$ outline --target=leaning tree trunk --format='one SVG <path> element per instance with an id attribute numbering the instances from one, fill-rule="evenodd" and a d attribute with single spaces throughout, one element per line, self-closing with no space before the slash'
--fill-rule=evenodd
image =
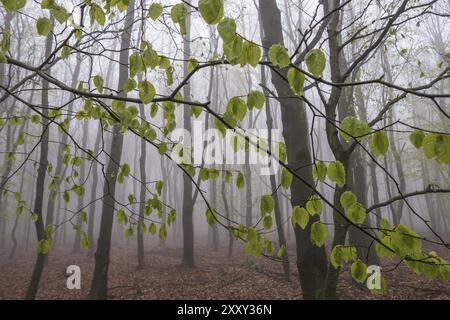
<path id="1" fill-rule="evenodd" d="M 111 147 L 111 158 L 108 164 L 106 172 L 106 179 L 103 192 L 104 196 L 100 226 L 100 229 L 95 256 L 95 266 L 94 273 L 89 295 L 89 299 L 107 299 L 108 277 L 108 272 L 110 257 L 111 239 L 114 214 L 115 201 L 114 201 L 116 185 L 116 174 L 119 170 L 119 166 L 121 158 L 124 136 L 120 133 L 121 125 L 116 123 L 113 130 L 113 135 Z M 129 4 L 126 14 L 125 25 L 121 37 L 121 44 L 119 62 L 119 73 L 118 90 L 121 96 L 126 96 L 123 87 L 128 77 L 128 66 L 129 50 L 131 43 L 132 28 L 134 20 L 134 0 Z"/>
<path id="2" fill-rule="evenodd" d="M 296 98 L 281 99 L 281 114 L 283 126 L 283 136 L 286 144 L 287 160 L 290 167 L 309 184 L 313 184 L 312 172 L 310 166 L 312 160 L 309 142 L 307 116 L 302 101 Z M 321 295 L 327 270 L 327 261 L 325 248 L 313 245 L 309 238 L 311 224 L 319 220 L 318 215 L 312 217 L 304 231 L 298 225 L 294 228 L 297 247 L 297 266 L 304 299 L 317 299 Z M 275 1 L 266 1 L 260 0 L 259 3 L 261 23 L 264 34 L 262 41 L 264 47 L 269 48 L 274 44 L 284 44 L 280 12 Z M 312 191 L 305 183 L 294 177 L 291 187 L 291 206 L 304 206 Z M 291 97 L 292 93 L 288 83 L 277 73 L 280 72 L 286 79 L 287 71 L 282 69 L 277 72 L 271 70 L 272 82 L 277 92 L 279 97 Z"/>

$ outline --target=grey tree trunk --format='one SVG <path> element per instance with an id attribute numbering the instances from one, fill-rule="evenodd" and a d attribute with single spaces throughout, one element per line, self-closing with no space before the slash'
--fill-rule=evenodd
<path id="1" fill-rule="evenodd" d="M 185 174 L 183 174 L 183 206 L 182 210 L 183 238 L 183 256 L 182 261 L 183 265 L 190 267 L 194 267 L 194 239 L 193 216 L 193 197 L 192 193 L 193 189 L 191 179 Z M 189 13 L 186 18 L 186 34 L 183 38 L 184 77 L 186 77 L 188 73 L 187 63 L 190 57 L 190 37 L 191 21 Z M 184 129 L 190 132 L 191 128 L 190 107 L 186 104 L 184 107 Z M 184 99 L 189 100 L 190 98 L 190 86 L 188 82 L 183 89 L 183 93 Z M 186 3 L 190 3 L 190 0 L 187 0 Z"/>
<path id="2" fill-rule="evenodd" d="M 108 286 L 108 272 L 110 257 L 111 240 L 115 203 L 114 199 L 116 186 L 116 174 L 119 170 L 119 166 L 121 159 L 124 135 L 119 132 L 121 127 L 120 124 L 114 125 L 110 157 L 111 155 L 111 159 L 108 163 L 106 174 L 106 179 L 103 192 L 104 196 L 100 226 L 100 229 L 95 256 L 95 266 L 94 273 L 89 295 L 89 299 L 106 299 Z M 132 0 L 127 8 L 124 29 L 121 35 L 121 44 L 119 62 L 120 63 L 119 72 L 118 90 L 121 96 L 126 96 L 123 90 L 124 83 L 128 78 L 128 66 L 129 50 L 131 42 L 131 37 L 135 11 L 134 6 L 135 2 Z"/>
<path id="3" fill-rule="evenodd" d="M 295 98 L 286 98 L 281 101 L 281 114 L 283 126 L 283 135 L 286 146 L 288 164 L 300 176 L 311 185 L 313 184 L 312 171 L 308 165 L 312 163 L 308 134 L 308 125 L 307 116 L 302 101 Z M 311 224 L 319 220 L 319 216 L 313 216 L 304 231 L 298 226 L 294 227 L 297 250 L 297 266 L 304 299 L 316 299 L 321 296 L 327 271 L 327 261 L 325 248 L 313 245 L 309 238 Z M 276 2 L 259 0 L 259 4 L 261 21 L 264 34 L 262 41 L 264 47 L 269 48 L 274 44 L 284 44 L 280 12 L 277 6 Z M 294 177 L 291 187 L 291 206 L 304 206 L 306 201 L 312 193 L 308 186 Z M 272 82 L 279 96 L 284 97 L 292 96 L 291 89 L 285 80 L 272 70 Z M 287 70 L 278 70 L 286 78 Z"/>
<path id="4" fill-rule="evenodd" d="M 43 79 L 42 88 L 42 121 L 42 133 L 40 153 L 39 163 L 36 182 L 36 190 L 34 206 L 34 213 L 38 217 L 34 224 L 35 224 L 36 233 L 38 242 L 41 241 L 46 240 L 43 217 L 43 212 L 44 187 L 48 162 L 49 129 L 50 122 L 47 118 L 48 114 L 49 98 L 48 94 L 49 88 L 49 82 Z M 31 279 L 26 295 L 26 300 L 34 300 L 36 296 L 45 261 L 45 254 L 38 252 Z M 52 31 L 46 36 L 45 57 L 49 57 L 52 51 L 53 39 Z M 54 18 L 51 16 L 52 26 L 54 23 Z M 46 73 L 50 74 L 50 69 L 48 69 Z"/>

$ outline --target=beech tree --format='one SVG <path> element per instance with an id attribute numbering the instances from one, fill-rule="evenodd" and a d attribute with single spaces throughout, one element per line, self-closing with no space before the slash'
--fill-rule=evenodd
<path id="1" fill-rule="evenodd" d="M 152 262 L 151 239 L 156 238 L 163 249 L 183 247 L 176 253 L 181 264 L 191 271 L 202 261 L 203 247 L 197 238 L 210 233 L 215 254 L 224 246 L 229 260 L 240 250 L 259 261 L 276 260 L 286 281 L 299 281 L 303 299 L 337 299 L 340 275 L 348 269 L 354 282 L 364 284 L 370 276 L 370 266 L 385 266 L 391 263 L 403 264 L 413 272 L 446 282 L 450 276 L 450 266 L 445 257 L 449 250 L 450 135 L 449 116 L 450 50 L 448 43 L 448 2 L 441 0 L 356 2 L 336 0 L 314 1 L 240 1 L 204 0 L 193 1 L 75 0 L 1 0 L 0 77 L 1 187 L 0 245 L 7 248 L 11 259 L 34 237 L 36 259 L 25 299 L 36 299 L 48 255 L 55 253 L 57 238 L 63 251 L 66 237 L 71 243 L 72 255 L 82 254 L 95 261 L 88 299 L 107 299 L 111 253 L 115 248 L 132 246 L 137 268 L 143 271 Z M 389 284 L 382 273 L 379 287 L 370 289 L 373 294 L 385 294 Z M 11 226 L 10 240 L 3 236 Z M 295 243 L 288 241 L 293 230 Z"/>

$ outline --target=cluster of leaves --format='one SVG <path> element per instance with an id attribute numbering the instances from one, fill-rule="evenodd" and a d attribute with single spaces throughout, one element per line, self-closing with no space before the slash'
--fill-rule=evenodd
<path id="1" fill-rule="evenodd" d="M 322 182 L 328 177 L 331 181 L 336 183 L 340 187 L 344 187 L 346 180 L 346 174 L 344 166 L 339 160 L 334 161 L 329 163 L 328 165 L 322 161 L 317 160 L 314 164 L 312 171 L 313 178 L 318 180 Z"/>
<path id="2" fill-rule="evenodd" d="M 433 133 L 425 134 L 423 131 L 417 130 L 410 134 L 410 140 L 413 145 L 418 149 L 422 148 L 424 154 L 427 159 L 433 159 L 441 164 L 450 164 L 450 136 L 448 135 Z"/>

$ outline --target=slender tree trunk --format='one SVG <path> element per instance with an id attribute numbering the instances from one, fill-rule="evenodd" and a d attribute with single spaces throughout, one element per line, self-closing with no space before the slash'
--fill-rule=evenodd
<path id="1" fill-rule="evenodd" d="M 47 118 L 48 114 L 49 98 L 49 82 L 43 79 L 42 88 L 42 111 L 43 115 L 42 120 L 42 134 L 40 156 L 36 184 L 36 192 L 34 206 L 34 213 L 37 217 L 35 224 L 36 233 L 38 242 L 43 241 L 50 241 L 50 239 L 46 239 L 43 217 L 43 209 L 44 187 L 48 162 L 49 126 L 50 124 Z M 45 253 L 38 252 L 31 279 L 26 295 L 26 300 L 34 300 L 36 296 L 45 261 Z M 45 58 L 51 55 L 53 43 L 53 36 L 51 32 L 46 36 Z M 54 23 L 54 18 L 51 16 L 52 26 Z M 50 74 L 50 69 L 46 71 Z"/>
<path id="2" fill-rule="evenodd" d="M 187 175 L 183 173 L 183 206 L 182 213 L 183 235 L 183 256 L 182 261 L 183 265 L 190 267 L 194 267 L 194 239 L 193 216 L 193 199 L 192 192 L 193 190 L 191 181 Z M 183 45 L 184 53 L 183 51 L 184 67 L 184 77 L 186 77 L 189 72 L 188 71 L 187 64 L 190 57 L 190 39 L 191 19 L 189 13 L 186 18 L 186 34 L 183 38 Z M 186 104 L 184 107 L 184 129 L 190 132 L 191 128 L 190 107 Z M 190 86 L 189 83 L 184 86 L 183 91 L 184 99 L 189 100 L 190 98 Z M 186 3 L 190 3 L 190 0 L 187 0 Z"/>
<path id="3" fill-rule="evenodd" d="M 110 252 L 115 203 L 114 199 L 116 187 L 116 177 L 115 173 L 119 172 L 124 136 L 120 132 L 121 124 L 114 125 L 110 157 L 111 155 L 111 159 L 108 163 L 106 174 L 106 179 L 103 192 L 104 196 L 100 226 L 100 231 L 97 243 L 97 249 L 95 255 L 95 266 L 94 273 L 89 295 L 89 299 L 106 299 L 108 286 L 108 272 L 110 257 Z M 124 28 L 121 37 L 121 44 L 119 62 L 120 62 L 119 73 L 118 90 L 121 96 L 126 96 L 123 90 L 124 83 L 128 78 L 128 66 L 129 50 L 131 43 L 132 28 L 134 20 L 134 0 L 131 0 L 127 9 Z"/>

